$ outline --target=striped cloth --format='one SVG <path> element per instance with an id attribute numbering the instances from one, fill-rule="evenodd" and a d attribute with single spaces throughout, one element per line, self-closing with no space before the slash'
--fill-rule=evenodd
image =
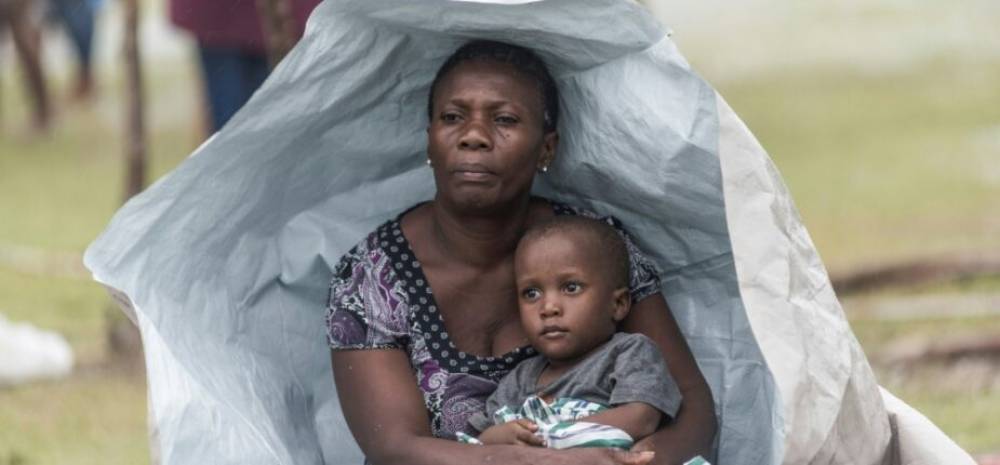
<path id="1" fill-rule="evenodd" d="M 629 434 L 619 428 L 578 420 L 602 411 L 607 410 L 606 406 L 597 403 L 571 398 L 559 398 L 553 404 L 548 404 L 538 396 L 529 396 L 517 411 L 505 406 L 496 411 L 493 415 L 494 424 L 498 425 L 523 418 L 531 420 L 539 426 L 537 433 L 545 442 L 547 448 L 562 449 L 582 447 L 599 447 L 629 450 L 634 443 Z M 483 445 L 479 440 L 459 431 L 456 435 L 459 442 Z M 684 463 L 684 465 L 712 465 L 699 455 Z"/>
<path id="2" fill-rule="evenodd" d="M 597 447 L 627 450 L 631 448 L 634 442 L 630 435 L 619 428 L 578 420 L 607 409 L 604 405 L 579 399 L 561 398 L 550 404 L 536 396 L 529 396 L 517 411 L 506 406 L 493 413 L 494 424 L 501 424 L 524 418 L 536 423 L 539 428 L 536 434 L 544 440 L 547 448 L 562 449 L 580 447 Z M 472 444 L 482 444 L 478 440 L 466 434 L 457 433 L 457 438 L 460 442 Z"/>

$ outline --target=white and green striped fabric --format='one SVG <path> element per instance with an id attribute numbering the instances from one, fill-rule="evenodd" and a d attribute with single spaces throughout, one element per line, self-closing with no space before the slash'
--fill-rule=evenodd
<path id="1" fill-rule="evenodd" d="M 607 409 L 604 405 L 583 400 L 568 398 L 558 398 L 551 404 L 536 396 L 529 396 L 519 409 L 515 410 L 505 406 L 493 414 L 494 424 L 501 424 L 521 419 L 528 419 L 535 423 L 539 428 L 536 434 L 545 441 L 546 448 L 563 449 L 579 447 L 600 447 L 627 450 L 634 444 L 633 438 L 623 430 L 610 426 L 579 420 Z M 479 440 L 459 432 L 458 441 L 479 445 Z"/>

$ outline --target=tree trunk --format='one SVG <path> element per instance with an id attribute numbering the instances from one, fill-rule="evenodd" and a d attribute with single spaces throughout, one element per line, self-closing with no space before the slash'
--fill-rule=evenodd
<path id="1" fill-rule="evenodd" d="M 257 0 L 256 5 L 262 24 L 261 24 L 268 56 L 272 69 L 281 61 L 294 46 L 297 40 L 296 25 L 290 0 Z"/>
<path id="2" fill-rule="evenodd" d="M 124 52 L 126 96 L 125 123 L 125 165 L 124 202 L 143 190 L 145 179 L 146 151 L 145 116 L 145 106 L 138 32 L 139 14 L 139 0 L 125 0 L 123 4 L 125 13 L 123 53 Z M 142 354 L 141 338 L 137 328 L 132 321 L 126 318 L 121 310 L 114 310 L 109 313 L 106 336 L 112 360 L 133 369 L 141 368 Z"/>
<path id="3" fill-rule="evenodd" d="M 139 11 L 138 0 L 127 0 L 124 2 L 125 12 L 124 49 L 126 94 L 126 164 L 125 201 L 142 191 L 145 180 L 146 148 L 144 104 L 144 90 L 143 86 L 138 33 Z"/>

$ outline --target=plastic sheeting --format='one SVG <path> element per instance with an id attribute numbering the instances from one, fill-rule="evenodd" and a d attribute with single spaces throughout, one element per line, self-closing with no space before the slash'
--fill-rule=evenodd
<path id="1" fill-rule="evenodd" d="M 536 194 L 619 217 L 661 268 L 664 292 L 714 393 L 719 417 L 718 464 L 882 463 L 892 432 L 878 387 L 837 303 L 824 270 L 778 176 L 763 151 L 712 88 L 692 72 L 660 25 L 636 4 L 619 0 L 553 0 L 496 4 L 439 0 L 343 0 L 320 4 L 310 21 L 305 37 L 245 107 L 191 158 L 121 209 L 84 258 L 97 279 L 112 288 L 140 326 L 146 351 L 154 447 L 162 464 L 358 464 L 363 460 L 341 416 L 328 359 L 323 318 L 331 265 L 373 227 L 433 193 L 431 173 L 425 166 L 426 97 L 433 74 L 446 56 L 469 38 L 485 38 L 530 46 L 548 62 L 562 92 L 561 144 L 555 165 L 535 183 Z"/>

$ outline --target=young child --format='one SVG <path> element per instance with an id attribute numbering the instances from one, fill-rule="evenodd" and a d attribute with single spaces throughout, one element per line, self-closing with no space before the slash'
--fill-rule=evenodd
<path id="1" fill-rule="evenodd" d="M 631 305 L 628 287 L 628 257 L 625 242 L 611 225 L 590 218 L 566 215 L 557 217 L 528 231 L 521 240 L 515 254 L 515 273 L 521 322 L 539 356 L 523 361 L 505 377 L 487 401 L 485 411 L 472 416 L 468 423 L 480 433 L 477 440 L 461 434 L 463 442 L 490 444 L 519 444 L 556 448 L 581 447 L 611 447 L 627 449 L 637 440 L 651 434 L 665 421 L 675 416 L 682 398 L 655 343 L 641 334 L 616 333 L 617 324 L 628 314 Z"/>

